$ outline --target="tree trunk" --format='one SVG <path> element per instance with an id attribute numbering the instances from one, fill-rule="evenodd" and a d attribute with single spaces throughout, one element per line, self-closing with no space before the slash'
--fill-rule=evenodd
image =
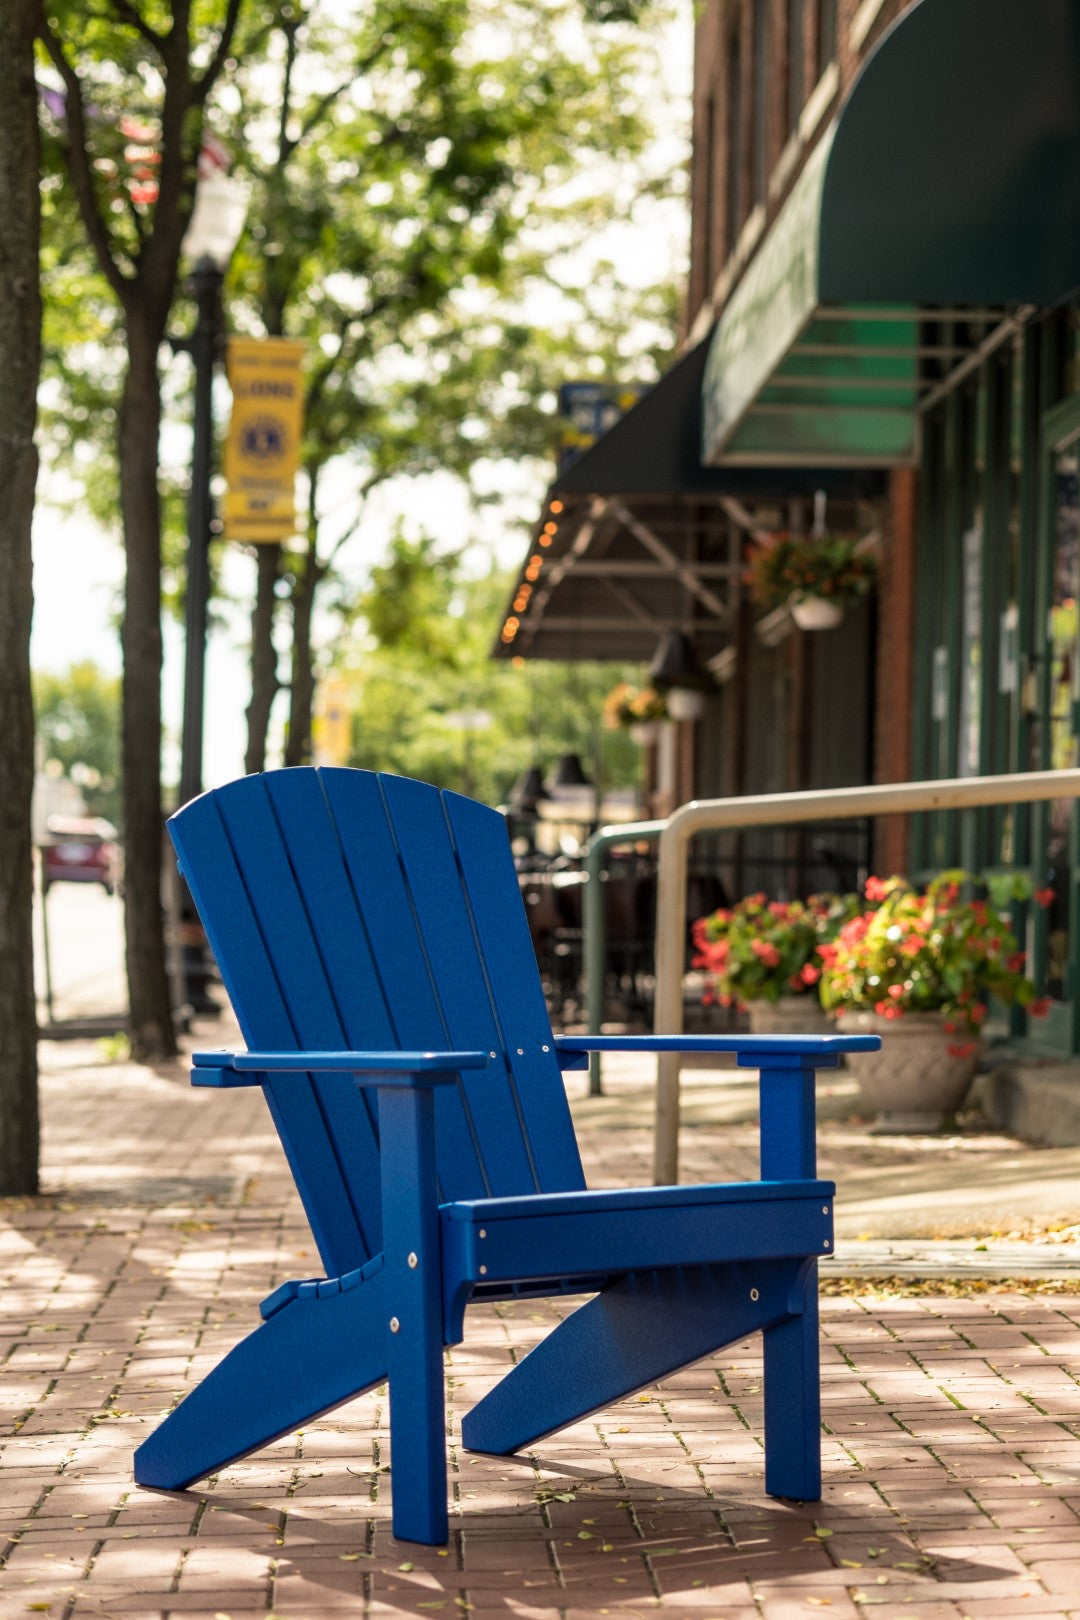
<path id="1" fill-rule="evenodd" d="M 312 662 L 311 627 L 315 594 L 324 571 L 315 554 L 313 541 L 305 559 L 303 571 L 295 584 L 292 596 L 293 631 L 289 719 L 285 750 L 285 764 L 290 767 L 310 763 L 312 748 L 312 727 L 315 681 Z"/>
<path id="2" fill-rule="evenodd" d="M 34 730 L 29 651 L 32 604 L 31 531 L 37 468 L 34 440 L 41 328 L 39 273 L 39 157 L 33 45 L 40 11 L 37 0 L 3 0 L 0 10 L 0 196 L 0 1195 L 30 1195 L 38 1191 L 39 1121 L 32 931 L 32 877 L 31 804 L 34 770 Z"/>
<path id="3" fill-rule="evenodd" d="M 123 796 L 125 851 L 125 933 L 132 1050 L 141 1060 L 172 1055 L 177 1051 L 165 961 L 161 891 L 163 819 L 160 779 L 162 639 L 160 617 L 160 512 L 157 476 L 160 399 L 157 354 L 160 337 L 156 322 L 128 309 L 128 364 L 119 419 L 120 495 L 126 553 L 126 586 L 121 638 L 123 654 Z"/>
<path id="4" fill-rule="evenodd" d="M 273 702 L 281 685 L 277 674 L 278 659 L 273 637 L 277 603 L 275 588 L 280 574 L 281 544 L 274 542 L 259 544 L 257 548 L 257 573 L 256 592 L 251 621 L 251 654 L 252 696 L 246 712 L 247 734 L 245 769 L 248 774 L 264 771 L 266 763 L 267 735 Z"/>

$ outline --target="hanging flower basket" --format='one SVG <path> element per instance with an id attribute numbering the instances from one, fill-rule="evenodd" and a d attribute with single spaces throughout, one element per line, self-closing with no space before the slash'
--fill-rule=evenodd
<path id="1" fill-rule="evenodd" d="M 788 605 L 798 627 L 809 630 L 832 628 L 841 622 L 844 610 L 869 592 L 877 574 L 877 557 L 872 540 L 851 536 L 821 534 L 807 536 L 779 532 L 755 541 L 749 557 L 747 578 L 755 601 L 766 610 Z"/>
<path id="2" fill-rule="evenodd" d="M 655 739 L 655 729 L 659 721 L 668 717 L 668 708 L 664 696 L 651 687 L 637 688 L 628 683 L 624 682 L 617 685 L 605 698 L 603 708 L 604 725 L 609 729 L 625 729 L 630 731 L 632 736 L 636 727 L 652 725 L 654 729 L 648 741 Z"/>
<path id="3" fill-rule="evenodd" d="M 800 629 L 808 631 L 817 631 L 835 628 L 843 621 L 844 607 L 837 602 L 819 596 L 806 596 L 799 600 L 792 600 L 789 605 L 793 620 Z"/>

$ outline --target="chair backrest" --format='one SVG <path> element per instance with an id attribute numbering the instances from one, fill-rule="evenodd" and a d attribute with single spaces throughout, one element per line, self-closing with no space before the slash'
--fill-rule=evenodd
<path id="1" fill-rule="evenodd" d="M 438 1172 L 444 1200 L 582 1188 L 584 1178 L 503 818 L 484 805 L 409 779 L 356 770 L 303 767 L 244 778 L 192 801 L 168 822 L 179 861 L 250 1050 L 486 1049 L 498 1054 L 489 1067 L 436 1090 Z M 346 1077 L 287 1074 L 269 1078 L 265 1091 L 327 1271 L 339 1275 L 380 1252 L 377 1100 Z"/>

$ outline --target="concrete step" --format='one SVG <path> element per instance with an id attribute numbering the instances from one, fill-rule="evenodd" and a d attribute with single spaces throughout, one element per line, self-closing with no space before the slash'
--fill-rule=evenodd
<path id="1" fill-rule="evenodd" d="M 990 1125 L 1031 1144 L 1053 1147 L 1080 1146 L 1080 1060 L 1059 1061 L 1008 1057 L 977 1079 L 968 1102 L 978 1107 Z"/>

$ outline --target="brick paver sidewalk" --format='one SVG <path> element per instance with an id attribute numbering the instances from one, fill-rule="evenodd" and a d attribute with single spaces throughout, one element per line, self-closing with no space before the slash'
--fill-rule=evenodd
<path id="1" fill-rule="evenodd" d="M 700 1620 L 782 1620 L 819 1614 L 842 1620 L 1080 1616 L 1080 1293 L 1075 1282 L 910 1291 L 830 1282 L 823 1302 L 826 1495 L 817 1506 L 782 1505 L 762 1495 L 760 1354 L 756 1340 L 722 1353 L 512 1460 L 470 1456 L 458 1445 L 460 1415 L 555 1318 L 551 1308 L 529 1304 L 471 1310 L 467 1343 L 449 1354 L 453 1502 L 451 1546 L 439 1551 L 395 1543 L 388 1532 L 386 1395 L 378 1391 L 183 1495 L 146 1493 L 131 1484 L 131 1450 L 159 1414 L 257 1320 L 257 1301 L 284 1277 L 309 1274 L 317 1264 L 260 1099 L 247 1092 L 191 1093 L 182 1065 L 159 1072 L 98 1063 L 87 1049 L 46 1048 L 47 1198 L 0 1208 L 2 1424 L 0 1431 L 0 1616 L 250 1616 L 313 1620 L 325 1615 L 522 1617 L 677 1614 Z M 594 1184 L 648 1155 L 647 1133 L 629 1118 L 617 1143 L 584 1110 L 583 1144 Z M 712 1141 L 694 1136 L 693 1171 L 752 1175 L 743 1127 Z"/>

